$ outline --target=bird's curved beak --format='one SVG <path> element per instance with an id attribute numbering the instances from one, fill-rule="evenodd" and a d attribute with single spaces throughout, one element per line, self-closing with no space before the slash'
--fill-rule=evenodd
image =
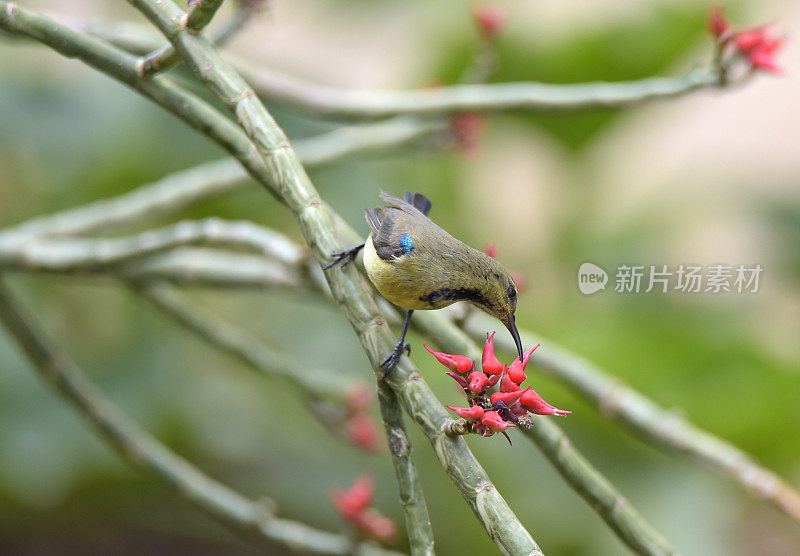
<path id="1" fill-rule="evenodd" d="M 513 338 L 518 351 L 520 361 L 524 360 L 523 359 L 523 350 L 521 341 L 519 333 L 515 323 L 515 317 L 513 313 L 509 313 L 506 319 L 503 320 L 503 324 L 507 327 Z"/>

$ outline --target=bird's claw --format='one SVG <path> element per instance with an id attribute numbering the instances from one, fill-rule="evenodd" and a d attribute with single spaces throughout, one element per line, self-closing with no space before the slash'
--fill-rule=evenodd
<path id="1" fill-rule="evenodd" d="M 349 263 L 355 260 L 355 258 L 360 250 L 364 247 L 364 243 L 338 252 L 332 252 L 330 255 L 334 260 L 323 267 L 323 271 L 331 268 L 337 264 L 341 263 L 343 269 L 348 263 Z"/>
<path id="2" fill-rule="evenodd" d="M 385 378 L 388 374 L 398 363 L 404 352 L 410 356 L 411 351 L 411 347 L 409 343 L 399 342 L 388 357 L 381 362 L 380 366 L 382 370 L 382 378 Z"/>

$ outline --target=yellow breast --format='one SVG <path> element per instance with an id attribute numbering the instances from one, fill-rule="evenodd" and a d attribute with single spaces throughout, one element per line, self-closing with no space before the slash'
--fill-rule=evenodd
<path id="1" fill-rule="evenodd" d="M 370 235 L 365 242 L 364 255 L 364 263 L 368 276 L 382 296 L 391 302 L 401 307 L 408 309 L 420 310 L 441 308 L 443 304 L 432 305 L 425 296 L 430 292 L 431 285 L 424 278 L 424 269 L 415 263 L 413 254 L 405 255 L 391 261 L 382 260 L 377 254 Z"/>

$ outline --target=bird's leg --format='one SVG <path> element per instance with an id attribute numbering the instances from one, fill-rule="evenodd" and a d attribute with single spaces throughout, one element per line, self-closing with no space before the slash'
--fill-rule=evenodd
<path id="1" fill-rule="evenodd" d="M 353 247 L 337 252 L 330 253 L 334 260 L 323 267 L 323 270 L 326 270 L 341 262 L 343 268 L 349 263 L 354 260 L 357 254 L 366 244 L 362 243 Z"/>
<path id="2" fill-rule="evenodd" d="M 410 355 L 411 349 L 410 344 L 404 341 L 411 319 L 412 315 L 414 311 L 410 309 L 406 311 L 405 319 L 401 335 L 391 354 L 381 363 L 382 372 L 382 378 L 386 378 L 388 374 L 397 364 L 402 356 L 403 352 L 405 352 Z"/>

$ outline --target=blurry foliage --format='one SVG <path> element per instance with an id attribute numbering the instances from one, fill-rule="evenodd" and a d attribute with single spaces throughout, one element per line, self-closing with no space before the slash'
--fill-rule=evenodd
<path id="1" fill-rule="evenodd" d="M 282 515 L 336 531 L 340 525 L 326 499 L 329 488 L 348 484 L 360 470 L 372 470 L 378 478 L 378 507 L 402 522 L 390 465 L 385 456 L 365 456 L 334 440 L 310 417 L 286 385 L 266 382 L 208 348 L 119 286 L 45 276 L 15 278 L 12 284 L 48 330 L 126 412 L 203 469 L 255 497 L 274 497 Z M 579 295 L 572 279 L 579 261 L 593 258 L 607 267 L 628 261 L 657 262 L 662 223 L 656 215 L 598 237 L 584 216 L 591 211 L 592 181 L 575 184 L 585 190 L 584 203 L 558 224 L 551 264 L 565 277 L 557 310 L 537 307 L 536 274 L 527 276 L 534 285 L 521 301 L 520 322 L 604 367 L 664 405 L 679 407 L 701 426 L 728 439 L 785 475 L 797 477 L 800 411 L 797 367 L 770 355 L 752 336 L 747 298 L 715 304 L 706 297 L 671 295 Z M 245 546 L 166 489 L 120 464 L 75 415 L 38 382 L 4 334 L 0 336 L 0 534 L 14 547 L 33 537 L 56 553 L 121 546 L 136 535 L 157 546 L 202 553 L 242 552 Z M 15 108 L 0 111 L 0 225 L 116 194 L 223 153 L 175 119 L 120 86 L 74 63 L 55 85 L 47 76 L 15 66 L 13 46 L 1 45 L 8 55 L 0 60 L 0 105 Z M 547 377 L 530 377 L 544 397 L 576 413 L 560 422 L 581 449 L 679 549 L 687 553 L 728 554 L 735 550 L 731 534 L 746 496 L 687 463 L 635 441 L 560 384 Z M 499 39 L 497 81 L 538 80 L 557 83 L 629 79 L 667 73 L 703 43 L 705 3 L 654 3 L 648 16 L 619 23 L 603 22 L 589 32 L 546 45 L 509 38 Z M 567 488 L 535 449 L 517 436 L 510 448 L 502 437 L 469 442 L 505 496 L 544 547 L 559 555 L 621 553 L 622 547 L 591 509 Z M 328 366 L 347 380 L 372 379 L 363 354 L 339 310 L 296 295 L 231 292 L 193 292 L 193 297 L 273 345 L 285 347 L 312 366 Z M 460 214 L 464 160 L 452 153 L 399 154 L 316 169 L 310 175 L 326 200 L 359 230 L 366 230 L 362 209 L 375 203 L 377 190 L 422 189 L 435 200 L 434 218 L 457 236 L 482 225 L 479 215 Z M 411 430 L 440 553 L 490 553 L 495 550 L 433 458 L 425 438 Z M 299 238 L 292 216 L 255 185 L 240 193 L 199 203 L 174 218 L 198 218 L 211 215 L 262 222 Z M 617 109 L 574 114 L 509 114 L 498 117 L 548 131 L 574 157 L 623 113 Z M 800 282 L 800 209 L 777 202 L 758 215 L 771 226 L 784 249 L 784 280 L 796 288 Z M 476 40 L 472 30 L 442 39 L 449 45 L 434 62 L 442 83 L 456 82 L 471 58 Z M 413 336 L 414 358 L 445 404 L 460 401 L 450 381 Z M 293 138 L 310 135 L 318 126 L 280 110 L 275 116 Z M 766 530 L 791 526 L 772 512 Z M 26 62 L 40 54 L 25 52 Z M 127 550 L 141 552 L 135 542 Z"/>

